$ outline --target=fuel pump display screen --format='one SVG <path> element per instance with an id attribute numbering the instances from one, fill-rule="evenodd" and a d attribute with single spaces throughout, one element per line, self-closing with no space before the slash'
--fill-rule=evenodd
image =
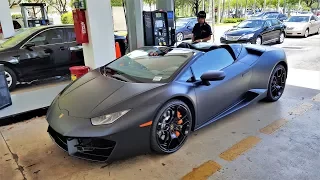
<path id="1" fill-rule="evenodd" d="M 157 20 L 155 23 L 156 28 L 164 27 L 163 22 L 162 20 Z"/>

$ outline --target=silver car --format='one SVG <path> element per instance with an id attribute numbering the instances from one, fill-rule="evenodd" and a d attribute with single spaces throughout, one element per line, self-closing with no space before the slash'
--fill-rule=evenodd
<path id="1" fill-rule="evenodd" d="M 301 15 L 296 15 L 292 16 L 284 23 L 286 26 L 286 36 L 302 36 L 307 37 L 312 34 L 315 34 L 320 33 L 320 20 L 317 16 L 308 14 L 299 14 Z"/>

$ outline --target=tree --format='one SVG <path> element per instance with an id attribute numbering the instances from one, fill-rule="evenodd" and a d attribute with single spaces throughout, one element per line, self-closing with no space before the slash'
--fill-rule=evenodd
<path id="1" fill-rule="evenodd" d="M 151 11 L 152 5 L 156 3 L 156 0 L 143 0 L 143 2 L 149 5 Z"/>
<path id="2" fill-rule="evenodd" d="M 66 0 L 45 0 L 45 1 L 48 7 L 49 6 L 53 8 L 61 15 L 67 12 L 67 8 L 69 5 L 68 1 Z"/>
<path id="3" fill-rule="evenodd" d="M 20 4 L 22 0 L 8 0 L 9 6 L 11 8 L 16 5 L 19 5 Z"/>
<path id="4" fill-rule="evenodd" d="M 313 4 L 317 2 L 317 0 L 303 0 L 304 4 L 305 3 L 307 7 L 311 8 Z"/>

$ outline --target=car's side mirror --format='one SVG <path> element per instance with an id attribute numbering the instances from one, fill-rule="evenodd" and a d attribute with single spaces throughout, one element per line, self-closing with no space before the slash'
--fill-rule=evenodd
<path id="1" fill-rule="evenodd" d="M 309 21 L 312 23 L 313 23 L 316 21 L 314 20 Z"/>
<path id="2" fill-rule="evenodd" d="M 35 43 L 31 42 L 29 42 L 25 44 L 24 47 L 24 48 L 29 49 L 30 49 L 30 48 L 35 46 Z"/>
<path id="3" fill-rule="evenodd" d="M 202 81 L 205 85 L 210 85 L 210 81 L 219 81 L 224 79 L 226 75 L 225 76 L 225 72 L 221 71 L 208 71 L 206 72 L 200 77 Z"/>

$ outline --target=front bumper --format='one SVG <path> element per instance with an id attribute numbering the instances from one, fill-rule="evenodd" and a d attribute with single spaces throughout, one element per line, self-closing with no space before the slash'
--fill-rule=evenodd
<path id="1" fill-rule="evenodd" d="M 109 162 L 147 153 L 151 153 L 150 142 L 150 127 L 138 128 L 132 129 L 125 132 L 115 134 L 103 137 L 70 137 L 64 136 L 59 133 L 49 126 L 47 131 L 54 142 L 71 156 L 76 157 L 82 159 L 101 162 Z"/>
<path id="2" fill-rule="evenodd" d="M 221 37 L 220 40 L 221 43 L 225 44 L 240 43 L 247 44 L 251 43 L 249 44 L 253 44 L 255 43 L 255 39 L 254 38 L 246 39 L 239 39 L 235 41 L 231 41 L 224 39 L 226 38 Z"/>
<path id="3" fill-rule="evenodd" d="M 286 36 L 304 36 L 305 30 L 288 30 L 287 28 L 286 32 Z"/>
<path id="4" fill-rule="evenodd" d="M 71 156 L 83 159 L 104 162 L 109 162 L 143 154 L 149 153 L 151 152 L 150 139 L 151 126 L 141 127 L 139 125 L 152 120 L 156 109 L 159 105 L 158 104 L 152 105 L 148 105 L 148 109 L 144 106 L 133 109 L 128 113 L 117 121 L 110 125 L 92 126 L 90 119 L 69 116 L 68 111 L 59 109 L 57 102 L 54 102 L 50 107 L 46 118 L 48 122 L 49 126 L 47 131 L 55 143 Z"/>

